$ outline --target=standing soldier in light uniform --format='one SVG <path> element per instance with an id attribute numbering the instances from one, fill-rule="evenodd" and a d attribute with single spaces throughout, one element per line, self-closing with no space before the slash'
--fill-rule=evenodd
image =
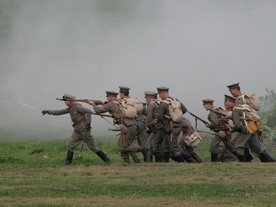
<path id="1" fill-rule="evenodd" d="M 157 122 L 163 125 L 164 136 L 163 149 L 164 162 L 168 162 L 171 157 L 174 161 L 181 162 L 185 162 L 185 161 L 182 155 L 182 150 L 178 144 L 178 137 L 182 130 L 182 122 L 173 122 L 169 113 L 169 104 L 164 101 L 167 99 L 171 99 L 170 95 L 169 94 L 169 88 L 165 87 L 159 87 L 157 88 L 158 94 L 159 96 L 162 101 L 160 102 L 159 109 L 158 118 Z M 181 103 L 182 114 L 186 113 L 187 111 L 186 107 Z"/>
<path id="2" fill-rule="evenodd" d="M 157 124 L 159 103 L 157 100 L 157 92 L 147 91 L 145 93 L 145 98 L 147 105 L 146 112 L 147 110 L 147 119 L 146 123 L 149 130 L 150 138 L 149 137 L 150 154 L 155 156 L 155 161 L 158 162 L 162 162 L 163 158 L 162 145 L 164 137 L 163 129 L 161 124 Z"/>
<path id="3" fill-rule="evenodd" d="M 94 139 L 91 134 L 91 110 L 88 109 L 84 107 L 80 104 L 74 101 L 75 100 L 75 96 L 64 94 L 63 99 L 67 107 L 67 108 L 60 110 L 43 110 L 42 112 L 43 116 L 44 114 L 57 115 L 70 114 L 74 129 L 69 142 L 68 147 L 67 155 L 65 163 L 67 165 L 71 164 L 73 159 L 74 149 L 83 141 L 86 143 L 90 150 L 91 150 L 97 154 L 102 160 L 108 164 L 112 163 L 111 162 L 110 160 L 104 152 L 96 146 Z"/>
<path id="4" fill-rule="evenodd" d="M 246 103 L 240 89 L 239 83 L 235 83 L 237 84 L 228 85 L 227 88 L 228 86 L 230 92 L 236 99 L 234 107 L 233 106 L 232 118 L 234 126 L 232 130 L 232 132 L 238 132 L 238 134 L 234 139 L 234 147 L 236 155 L 242 163 L 247 161 L 245 151 L 247 144 L 254 154 L 255 153 L 258 156 L 261 162 L 275 162 L 275 158 L 274 160 L 267 152 L 264 145 L 259 138 L 258 132 L 258 128 L 256 132 L 250 132 L 248 127 L 247 124 L 247 120 L 244 119 L 245 113 L 238 107 Z"/>
<path id="5" fill-rule="evenodd" d="M 143 135 L 142 131 L 144 130 L 146 135 L 146 128 L 145 123 L 142 123 L 143 117 L 140 118 L 138 123 L 137 118 L 139 117 L 139 113 L 137 117 L 132 119 L 128 118 L 124 118 L 123 125 L 127 132 L 124 132 L 123 135 L 120 140 L 121 142 L 120 144 L 122 148 L 123 153 L 121 153 L 123 159 L 124 159 L 125 163 L 130 163 L 129 156 L 130 155 L 135 163 L 139 163 L 140 159 L 137 157 L 136 152 L 142 152 L 144 161 L 146 161 L 147 157 L 147 153 L 148 151 L 146 146 L 147 140 L 147 135 L 143 137 L 139 137 L 139 141 L 137 136 L 139 131 L 140 132 L 142 136 Z M 130 88 L 125 86 L 120 86 L 119 89 L 119 95 L 121 100 L 125 100 L 127 101 L 132 98 L 129 96 L 129 92 Z M 139 125 L 141 129 L 139 130 Z M 142 126 L 144 125 L 145 127 Z"/>

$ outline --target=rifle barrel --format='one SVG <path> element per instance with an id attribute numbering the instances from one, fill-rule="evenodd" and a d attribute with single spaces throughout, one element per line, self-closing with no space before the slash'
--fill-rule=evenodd
<path id="1" fill-rule="evenodd" d="M 210 124 L 208 123 L 210 122 L 206 121 L 194 114 L 189 111 L 187 112 L 194 117 L 202 122 L 206 125 Z"/>

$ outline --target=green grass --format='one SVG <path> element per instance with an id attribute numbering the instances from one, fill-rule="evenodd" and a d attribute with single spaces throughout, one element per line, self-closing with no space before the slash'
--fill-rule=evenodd
<path id="1" fill-rule="evenodd" d="M 206 206 L 275 206 L 276 200 L 276 165 L 272 163 L 260 163 L 257 158 L 253 163 L 209 163 L 209 138 L 205 139 L 196 150 L 205 163 L 197 164 L 181 164 L 173 162 L 167 163 L 143 163 L 124 166 L 118 152 L 116 139 L 103 138 L 95 141 L 111 158 L 113 163 L 109 166 L 104 163 L 91 151 L 85 145 L 81 151 L 81 146 L 76 150 L 72 166 L 65 166 L 64 161 L 67 148 L 67 140 L 49 140 L 0 141 L 0 206 Z M 269 151 L 273 156 L 276 150 L 269 147 Z M 268 146 L 272 148 L 273 144 Z"/>

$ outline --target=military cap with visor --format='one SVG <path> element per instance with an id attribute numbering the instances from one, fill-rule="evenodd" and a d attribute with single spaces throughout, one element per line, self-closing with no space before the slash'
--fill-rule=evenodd
<path id="1" fill-rule="evenodd" d="M 64 93 L 66 94 L 63 95 L 63 99 L 66 100 L 72 100 L 76 99 L 76 97 L 72 95 Z"/>
<path id="2" fill-rule="evenodd" d="M 238 88 L 239 87 L 239 83 L 235 83 L 227 86 L 229 89 L 234 88 Z"/>
<path id="3" fill-rule="evenodd" d="M 169 91 L 169 88 L 165 87 L 157 87 L 158 94 L 160 92 L 164 92 Z"/>
<path id="4" fill-rule="evenodd" d="M 202 102 L 205 103 L 213 103 L 214 101 L 214 100 L 207 98 L 208 99 L 203 99 Z"/>
<path id="5" fill-rule="evenodd" d="M 225 94 L 224 97 L 225 97 L 225 101 L 228 100 L 234 102 L 236 101 L 236 98 Z"/>
<path id="6" fill-rule="evenodd" d="M 147 96 L 157 98 L 157 93 L 152 91 L 145 91 L 144 94 L 145 92 L 145 96 Z"/>
<path id="7" fill-rule="evenodd" d="M 119 86 L 120 91 L 129 91 L 131 89 L 129 87 L 125 86 Z"/>
<path id="8" fill-rule="evenodd" d="M 119 92 L 111 91 L 106 91 L 106 97 L 117 97 L 118 93 Z"/>

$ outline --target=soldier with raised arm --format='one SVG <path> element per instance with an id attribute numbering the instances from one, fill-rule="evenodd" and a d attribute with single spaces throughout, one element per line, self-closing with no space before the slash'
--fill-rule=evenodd
<path id="1" fill-rule="evenodd" d="M 74 130 L 71 136 L 71 138 L 68 144 L 68 148 L 67 153 L 65 164 L 68 165 L 72 163 L 74 153 L 74 149 L 83 141 L 87 144 L 88 148 L 98 155 L 105 163 L 109 164 L 112 162 L 111 161 L 103 151 L 97 147 L 94 139 L 91 134 L 91 110 L 82 106 L 81 104 L 74 101 L 75 100 L 75 96 L 67 94 L 66 93 L 63 97 L 64 102 L 67 107 L 67 108 L 59 110 L 43 110 L 42 113 L 43 115 L 47 114 L 54 115 L 60 115 L 67 114 L 69 113 L 72 121 Z"/>

